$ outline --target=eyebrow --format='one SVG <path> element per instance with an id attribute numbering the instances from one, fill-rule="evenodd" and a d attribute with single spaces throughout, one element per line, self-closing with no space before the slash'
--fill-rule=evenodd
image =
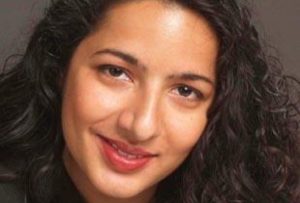
<path id="1" fill-rule="evenodd" d="M 141 64 L 137 58 L 128 53 L 125 53 L 125 52 L 114 49 L 106 48 L 108 49 L 104 49 L 96 52 L 94 55 L 105 54 L 110 54 L 122 59 L 123 60 L 132 65 L 137 66 L 143 66 L 141 67 L 145 68 L 145 66 Z"/>
<path id="2" fill-rule="evenodd" d="M 196 81 L 203 81 L 213 86 L 214 88 L 215 84 L 212 80 L 205 76 L 192 73 L 183 73 L 178 75 L 177 74 L 171 75 L 167 78 L 172 79 L 177 78 L 181 80 Z"/>
<path id="3" fill-rule="evenodd" d="M 137 58 L 130 54 L 116 49 L 107 48 L 96 52 L 94 55 L 105 54 L 110 54 L 119 58 L 120 58 L 129 64 L 140 67 L 143 69 L 147 69 L 147 67 L 141 63 L 140 62 Z M 215 86 L 214 82 L 212 80 L 205 76 L 197 74 L 186 72 L 188 73 L 174 74 L 171 75 L 167 78 L 169 79 L 173 79 L 175 78 L 183 80 L 196 81 L 203 81 L 210 84 L 210 85 Z"/>

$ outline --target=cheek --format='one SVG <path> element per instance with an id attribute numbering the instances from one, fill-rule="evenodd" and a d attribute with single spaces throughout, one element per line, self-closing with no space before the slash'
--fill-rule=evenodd
<path id="1" fill-rule="evenodd" d="M 89 80 L 80 80 L 72 85 L 68 86 L 66 89 L 63 108 L 65 108 L 65 114 L 78 126 L 84 124 L 91 124 L 102 120 L 108 117 L 121 108 L 121 101 L 125 99 L 120 95 L 119 95 L 102 85 L 94 79 Z"/>
<path id="2" fill-rule="evenodd" d="M 167 123 L 169 134 L 167 142 L 175 149 L 180 153 L 186 154 L 190 152 L 190 151 L 197 142 L 201 136 L 205 127 L 207 122 L 206 113 L 198 112 L 194 111 L 196 112 L 194 112 L 190 114 L 185 114 L 169 117 L 168 124 Z"/>

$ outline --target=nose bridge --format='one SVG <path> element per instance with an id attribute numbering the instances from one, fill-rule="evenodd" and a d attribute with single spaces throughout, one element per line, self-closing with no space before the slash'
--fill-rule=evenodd
<path id="1" fill-rule="evenodd" d="M 144 92 L 145 93 L 140 95 L 139 101 L 135 109 L 133 126 L 135 134 L 140 137 L 145 139 L 148 138 L 155 136 L 157 132 L 158 124 L 159 102 L 159 93 L 157 90 L 153 89 L 152 90 Z"/>

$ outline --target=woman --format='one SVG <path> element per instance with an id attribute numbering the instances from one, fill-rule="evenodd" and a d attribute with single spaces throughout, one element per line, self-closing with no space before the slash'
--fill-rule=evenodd
<path id="1" fill-rule="evenodd" d="M 20 195 L 20 202 L 32 202 L 145 203 L 184 202 L 188 203 L 221 202 L 299 202 L 299 110 L 297 106 L 297 89 L 293 85 L 299 81 L 283 75 L 276 62 L 270 60 L 264 53 L 247 9 L 231 1 L 165 0 L 161 1 L 56 0 L 52 2 L 45 16 L 37 26 L 31 38 L 25 53 L 16 65 L 2 73 L 0 82 L 1 112 L 0 138 L 1 162 L 7 171 L 1 175 L 2 182 L 12 182 Z"/>

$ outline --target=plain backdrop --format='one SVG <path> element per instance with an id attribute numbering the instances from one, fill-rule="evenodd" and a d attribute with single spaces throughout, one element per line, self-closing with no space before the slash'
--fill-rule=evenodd
<path id="1" fill-rule="evenodd" d="M 300 0 L 248 0 L 254 12 L 254 21 L 258 28 L 262 37 L 267 43 L 272 45 L 275 49 L 284 66 L 289 74 L 295 75 L 300 79 L 300 66 L 299 68 L 300 58 Z M 0 68 L 1 68 L 5 59 L 10 55 L 16 53 L 21 53 L 31 33 L 34 26 L 41 16 L 49 1 L 50 0 L 0 0 Z"/>

